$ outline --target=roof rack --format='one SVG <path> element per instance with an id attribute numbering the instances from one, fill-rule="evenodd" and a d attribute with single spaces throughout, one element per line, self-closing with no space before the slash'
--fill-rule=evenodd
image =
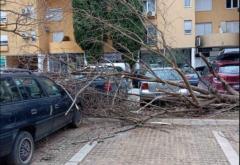
<path id="1" fill-rule="evenodd" d="M 30 75 L 33 73 L 31 71 L 26 69 L 12 68 L 7 68 L 5 69 L 0 69 L 0 73 L 28 73 Z"/>

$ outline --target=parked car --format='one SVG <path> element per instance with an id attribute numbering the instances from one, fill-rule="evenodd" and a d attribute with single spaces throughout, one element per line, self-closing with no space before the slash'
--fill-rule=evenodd
<path id="1" fill-rule="evenodd" d="M 141 82 L 140 91 L 140 102 L 148 102 L 152 100 L 157 97 L 162 97 L 166 96 L 166 94 L 160 91 L 158 91 L 158 89 L 163 90 L 168 92 L 177 93 L 187 94 L 187 91 L 178 87 L 167 84 L 149 81 L 143 81 Z M 167 80 L 179 83 L 182 83 L 182 80 L 179 74 L 172 68 L 153 68 L 152 70 L 156 75 L 158 77 L 162 79 L 163 80 Z M 151 78 L 157 78 L 150 72 L 146 72 L 145 76 Z"/>
<path id="2" fill-rule="evenodd" d="M 72 99 L 66 91 L 49 78 L 36 75 L 29 71 L 24 70 L 1 70 L 0 85 L 0 157 L 3 157 L 7 159 L 7 163 L 15 165 L 25 165 L 30 164 L 33 156 L 34 148 L 34 142 L 35 142 L 45 137 L 70 123 L 75 127 L 79 127 L 81 120 L 81 113 L 75 106 L 66 116 L 65 113 L 70 107 L 72 103 Z"/>
<path id="3" fill-rule="evenodd" d="M 127 63 L 119 62 L 117 63 L 102 63 L 101 66 L 106 66 L 119 67 L 123 70 L 122 71 L 130 73 L 131 71 L 130 65 Z"/>
<path id="4" fill-rule="evenodd" d="M 189 67 L 185 67 L 183 68 L 183 72 L 184 72 L 187 79 L 190 84 L 190 85 L 197 86 L 198 86 L 199 80 L 197 73 L 191 68 Z"/>
<path id="5" fill-rule="evenodd" d="M 95 75 L 100 74 L 100 76 L 91 82 L 90 87 L 92 87 L 98 90 L 99 91 L 111 94 L 115 94 L 115 93 L 117 90 L 123 94 L 127 95 L 127 92 L 129 88 L 128 80 L 126 78 L 118 76 L 114 76 L 114 74 L 117 74 L 122 71 L 117 67 L 107 66 L 98 66 L 96 67 L 90 71 L 93 75 L 82 75 L 83 74 L 79 73 L 75 75 L 75 79 L 81 80 L 85 80 L 87 76 L 93 77 L 94 74 Z M 113 76 L 106 76 L 106 74 L 113 74 Z"/>
<path id="6" fill-rule="evenodd" d="M 231 87 L 237 91 L 240 91 L 239 84 L 240 75 L 239 74 L 239 65 L 240 65 L 239 61 L 223 60 L 225 61 L 216 61 L 212 66 L 216 73 L 228 83 Z M 202 78 L 203 82 L 200 82 L 198 86 L 201 88 L 206 89 L 208 90 L 210 86 L 211 86 L 216 89 L 221 93 L 225 93 L 226 91 L 223 86 L 221 82 L 210 73 L 208 67 L 204 67 L 203 72 L 202 70 L 202 75 L 201 80 Z"/>
<path id="7" fill-rule="evenodd" d="M 133 76 L 136 78 L 140 78 L 138 79 L 134 79 L 132 80 L 132 84 L 134 88 L 139 88 L 140 86 L 141 79 L 140 81 L 140 79 L 144 77 L 145 73 L 146 72 L 142 69 L 137 69 L 133 74 Z"/>

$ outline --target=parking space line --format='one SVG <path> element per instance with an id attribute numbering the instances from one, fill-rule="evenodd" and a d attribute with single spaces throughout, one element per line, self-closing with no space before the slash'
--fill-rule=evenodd
<path id="1" fill-rule="evenodd" d="M 93 141 L 95 142 L 90 142 L 83 146 L 79 151 L 80 152 L 78 152 L 64 165 L 78 165 L 88 154 L 97 144 L 97 141 Z"/>
<path id="2" fill-rule="evenodd" d="M 224 153 L 228 160 L 230 164 L 231 165 L 239 165 L 239 157 L 238 155 L 231 145 L 229 141 L 225 138 L 223 133 L 221 131 L 217 132 L 218 131 L 212 131 L 217 141 Z"/>

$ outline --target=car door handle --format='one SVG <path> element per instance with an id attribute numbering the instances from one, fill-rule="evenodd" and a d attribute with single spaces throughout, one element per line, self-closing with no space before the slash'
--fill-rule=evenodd
<path id="1" fill-rule="evenodd" d="M 31 114 L 33 115 L 37 114 L 38 110 L 37 112 L 37 109 L 31 109 Z"/>
<path id="2" fill-rule="evenodd" d="M 56 104 L 54 105 L 55 109 L 59 109 L 60 108 L 59 104 Z"/>

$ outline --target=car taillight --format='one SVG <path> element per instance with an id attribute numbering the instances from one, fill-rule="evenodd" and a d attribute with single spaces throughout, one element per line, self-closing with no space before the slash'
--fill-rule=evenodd
<path id="1" fill-rule="evenodd" d="M 104 84 L 104 90 L 105 92 L 109 92 L 112 91 L 112 87 L 111 83 L 107 82 Z"/>
<path id="2" fill-rule="evenodd" d="M 150 89 L 149 88 L 148 83 L 142 83 L 141 85 L 141 89 L 144 90 Z"/>

